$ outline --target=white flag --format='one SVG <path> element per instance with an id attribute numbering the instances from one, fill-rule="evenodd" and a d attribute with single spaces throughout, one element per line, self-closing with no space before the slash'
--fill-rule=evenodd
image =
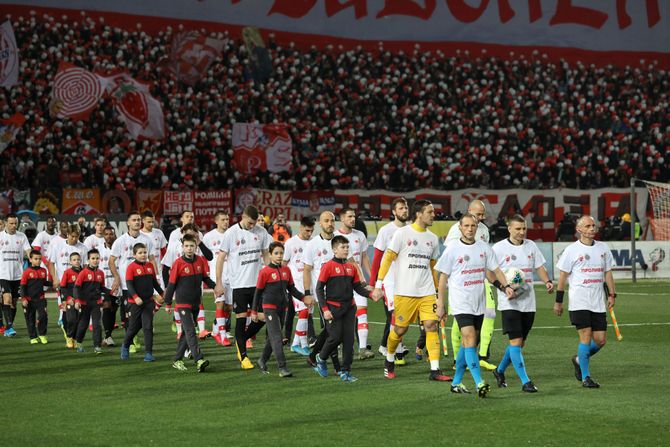
<path id="1" fill-rule="evenodd" d="M 19 63 L 18 50 L 11 22 L 9 20 L 0 25 L 0 85 L 9 88 L 18 83 Z"/>

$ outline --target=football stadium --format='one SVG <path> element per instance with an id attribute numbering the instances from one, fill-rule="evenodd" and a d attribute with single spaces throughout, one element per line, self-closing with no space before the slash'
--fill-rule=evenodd
<path id="1" fill-rule="evenodd" d="M 600 446 L 665 445 L 668 437 L 665 360 L 670 357 L 670 53 L 670 5 L 667 1 L 501 0 L 117 0 L 18 0 L 0 2 L 0 358 L 4 376 L 2 444 L 26 446 L 319 445 L 381 445 Z"/>

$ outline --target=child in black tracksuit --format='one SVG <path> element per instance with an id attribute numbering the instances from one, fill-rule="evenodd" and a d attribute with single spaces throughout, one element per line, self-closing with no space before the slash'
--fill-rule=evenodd
<path id="1" fill-rule="evenodd" d="M 129 293 L 128 304 L 130 315 L 124 341 L 121 348 L 121 359 L 126 361 L 129 357 L 129 348 L 140 329 L 144 329 L 145 353 L 144 361 L 149 362 L 155 361 L 152 354 L 153 342 L 153 321 L 156 304 L 154 300 L 154 289 L 162 296 L 163 290 L 158 283 L 154 264 L 147 262 L 148 256 L 147 246 L 141 242 L 133 246 L 133 252 L 135 259 L 126 269 L 126 275 L 127 289 Z M 158 298 L 158 305 L 162 304 L 162 298 Z"/>
<path id="2" fill-rule="evenodd" d="M 287 306 L 292 304 L 288 295 L 287 291 L 297 299 L 302 300 L 307 305 L 312 304 L 312 296 L 306 296 L 296 288 L 289 267 L 281 266 L 285 246 L 277 241 L 269 245 L 270 263 L 260 271 L 253 300 L 251 317 L 253 321 L 258 321 L 261 311 L 267 327 L 267 335 L 264 350 L 258 362 L 261 372 L 268 374 L 267 365 L 270 356 L 274 351 L 278 366 L 280 377 L 291 377 L 292 373 L 286 368 L 286 359 L 283 351 L 282 332 L 282 327 Z M 255 334 L 244 334 L 249 337 Z"/>
<path id="3" fill-rule="evenodd" d="M 205 360 L 198 344 L 198 338 L 195 331 L 196 319 L 201 302 L 202 290 L 201 286 L 203 282 L 213 289 L 216 284 L 210 279 L 208 264 L 204 257 L 196 255 L 196 238 L 191 235 L 184 235 L 182 239 L 183 256 L 177 259 L 170 270 L 169 283 L 165 292 L 165 302 L 170 307 L 172 303 L 172 296 L 176 295 L 174 310 L 180 313 L 182 324 L 182 335 L 179 339 L 173 367 L 181 371 L 187 370 L 182 359 L 187 348 L 190 350 L 194 358 L 198 372 L 204 372 L 210 361 Z"/>
<path id="4" fill-rule="evenodd" d="M 105 286 L 105 273 L 99 268 L 100 254 L 96 248 L 89 250 L 87 257 L 88 259 L 88 265 L 78 274 L 73 293 L 76 308 L 78 312 L 78 318 L 76 334 L 76 343 L 75 345 L 77 352 L 84 352 L 82 344 L 90 321 L 92 320 L 94 352 L 99 355 L 103 352 L 101 346 L 102 340 L 101 317 L 102 294 L 111 292 Z"/>
<path id="5" fill-rule="evenodd" d="M 353 290 L 362 296 L 370 297 L 370 292 L 362 285 L 356 266 L 348 262 L 349 243 L 346 237 L 337 235 L 331 241 L 334 258 L 322 266 L 316 288 L 317 298 L 323 312 L 323 317 L 327 324 L 328 338 L 316 359 L 317 363 L 315 370 L 323 377 L 328 376 L 326 361 L 337 348 L 342 343 L 343 362 L 339 377 L 346 382 L 352 382 L 358 380 L 350 374 L 353 357 L 353 350 L 356 327 L 356 306 L 353 296 Z"/>
<path id="6" fill-rule="evenodd" d="M 66 347 L 70 349 L 74 348 L 77 329 L 79 311 L 75 308 L 74 293 L 74 287 L 78 276 L 81 271 L 81 257 L 79 253 L 74 252 L 70 254 L 69 259 L 71 267 L 64 272 L 60 281 L 60 296 L 64 304 L 66 328 Z"/>
<path id="7" fill-rule="evenodd" d="M 40 342 L 43 344 L 49 343 L 46 337 L 48 318 L 46 308 L 46 302 L 44 292 L 44 287 L 53 284 L 47 278 L 47 272 L 45 268 L 41 267 L 41 261 L 42 257 L 39 250 L 31 250 L 29 258 L 30 260 L 30 265 L 23 273 L 20 282 L 20 289 L 28 333 L 31 344 L 36 344 Z"/>

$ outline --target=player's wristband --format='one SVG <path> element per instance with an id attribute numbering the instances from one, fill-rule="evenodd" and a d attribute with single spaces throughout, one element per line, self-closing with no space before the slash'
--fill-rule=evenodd
<path id="1" fill-rule="evenodd" d="M 555 302 L 558 303 L 563 303 L 565 291 L 557 291 L 556 293 Z"/>
<path id="2" fill-rule="evenodd" d="M 503 289 L 502 285 L 500 281 L 496 279 L 492 284 L 493 286 L 502 291 L 503 291 Z"/>
<path id="3" fill-rule="evenodd" d="M 383 285 L 383 281 L 378 279 L 375 283 L 375 288 L 380 289 L 381 289 Z"/>

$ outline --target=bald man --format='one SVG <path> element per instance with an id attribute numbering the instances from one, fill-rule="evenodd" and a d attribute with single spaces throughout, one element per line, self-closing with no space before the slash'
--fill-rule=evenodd
<path id="1" fill-rule="evenodd" d="M 486 306 L 484 318 L 481 328 L 479 349 L 480 367 L 486 370 L 491 371 L 495 370 L 497 366 L 488 362 L 490 345 L 492 340 L 496 314 L 495 308 L 494 291 L 489 282 L 485 282 Z M 490 241 L 490 235 L 488 227 L 483 222 L 486 217 L 486 205 L 480 200 L 477 199 L 470 202 L 468 206 L 467 213 L 473 215 L 477 220 L 477 229 L 475 235 L 475 240 L 484 242 L 488 244 Z M 461 346 L 461 336 L 458 325 L 452 324 L 451 340 L 454 354 L 455 359 Z M 445 247 L 453 240 L 457 240 L 461 238 L 461 232 L 458 224 L 451 227 L 444 243 Z"/>
<path id="2" fill-rule="evenodd" d="M 575 376 L 584 388 L 600 388 L 599 384 L 590 377 L 590 359 L 605 345 L 607 328 L 606 309 L 614 307 L 616 295 L 612 269 L 614 263 L 613 256 L 607 244 L 594 240 L 597 230 L 596 222 L 591 216 L 585 215 L 577 219 L 576 228 L 580 239 L 567 247 L 559 257 L 556 267 L 560 273 L 553 312 L 560 317 L 563 312 L 563 301 L 566 282 L 569 286 L 569 303 L 568 307 L 570 320 L 578 332 L 579 342 L 577 354 L 572 357 L 572 362 L 575 369 Z"/>

